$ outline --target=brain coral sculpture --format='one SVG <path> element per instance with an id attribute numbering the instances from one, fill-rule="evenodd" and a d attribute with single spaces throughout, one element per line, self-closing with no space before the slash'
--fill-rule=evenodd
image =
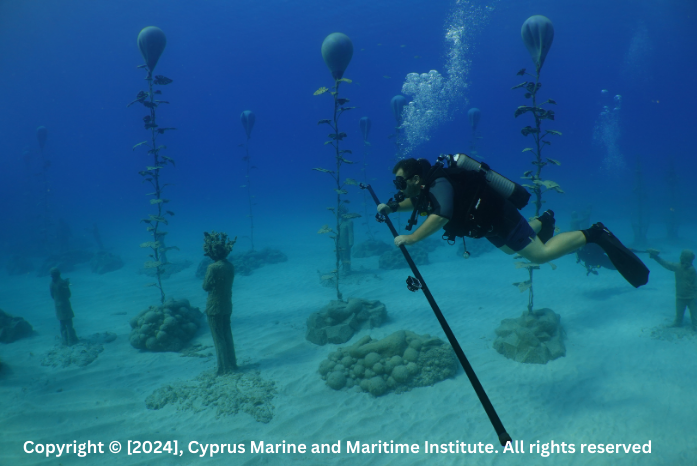
<path id="1" fill-rule="evenodd" d="M 151 306 L 132 319 L 130 323 L 132 330 L 130 336 L 130 343 L 134 348 L 156 352 L 165 351 L 179 351 L 198 331 L 203 314 L 196 308 L 191 306 L 187 299 L 176 301 L 171 299 L 162 306 Z"/>
<path id="2" fill-rule="evenodd" d="M 410 390 L 415 387 L 429 386 L 453 376 L 457 373 L 457 360 L 451 347 L 441 340 L 429 335 L 419 335 L 407 330 L 400 330 L 381 340 L 372 340 L 369 336 L 365 336 L 352 346 L 341 348 L 330 354 L 328 358 L 320 363 L 319 373 L 328 386 L 336 390 L 356 387 L 377 397 L 393 391 L 399 393 Z"/>

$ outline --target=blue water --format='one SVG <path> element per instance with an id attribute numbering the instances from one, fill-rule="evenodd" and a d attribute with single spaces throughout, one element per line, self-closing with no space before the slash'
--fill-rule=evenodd
<path id="1" fill-rule="evenodd" d="M 324 145 L 329 129 L 316 121 L 332 116 L 331 96 L 312 94 L 320 87 L 334 84 L 319 50 L 323 40 L 331 32 L 343 32 L 353 40 L 354 54 L 345 76 L 354 82 L 341 85 L 341 95 L 357 108 L 343 115 L 340 128 L 349 135 L 342 144 L 356 164 L 342 166 L 342 176 L 363 180 L 360 169 L 364 150 L 357 121 L 367 115 L 372 123 L 366 173 L 383 201 L 393 194 L 391 168 L 395 160 L 394 126 L 389 100 L 401 92 L 406 75 L 444 69 L 449 48 L 444 34 L 454 11 L 478 6 L 477 24 L 467 35 L 462 60 L 469 61 L 469 75 L 457 77 L 469 86 L 449 109 L 448 118 L 428 132 L 428 142 L 412 147 L 410 154 L 431 159 L 441 153 L 466 152 L 471 145 L 467 109 L 481 109 L 478 150 L 488 164 L 513 180 L 530 168 L 530 154 L 520 152 L 532 143 L 519 130 L 532 122 L 529 114 L 514 119 L 515 108 L 528 102 L 514 86 L 523 80 L 515 72 L 535 68 L 520 36 L 520 25 L 532 14 L 546 15 L 555 25 L 555 38 L 540 76 L 542 100 L 555 99 L 556 121 L 545 121 L 544 127 L 564 133 L 545 149 L 545 156 L 561 161 L 561 167 L 546 166 L 543 178 L 558 182 L 566 193 L 544 195 L 565 230 L 572 211 L 593 205 L 593 220 L 611 224 L 631 241 L 631 225 L 636 207 L 636 167 L 639 160 L 647 195 L 643 205 L 651 219 L 649 238 L 664 240 L 669 209 L 678 209 L 684 232 L 693 231 L 697 218 L 694 145 L 697 99 L 694 82 L 697 47 L 697 2 L 681 0 L 494 1 L 490 3 L 404 0 L 335 2 L 317 1 L 178 1 L 45 1 L 3 0 L 0 9 L 0 264 L 19 253 L 39 265 L 46 255 L 39 228 L 48 215 L 53 235 L 60 219 L 71 227 L 73 248 L 94 246 L 89 229 L 96 224 L 108 249 L 128 257 L 137 256 L 139 243 L 150 240 L 139 220 L 153 212 L 138 172 L 152 162 L 143 150 L 131 148 L 149 137 L 140 120 L 146 113 L 141 105 L 126 106 L 147 85 L 136 38 L 142 27 L 157 26 L 167 34 L 167 46 L 155 71 L 174 80 L 161 88 L 169 104 L 158 107 L 159 125 L 178 128 L 158 138 L 177 165 L 161 170 L 173 216 L 168 241 L 178 246 L 185 257 L 199 257 L 203 231 L 220 230 L 241 238 L 238 249 L 249 248 L 249 229 L 244 157 L 245 132 L 240 122 L 241 111 L 252 110 L 257 118 L 248 146 L 256 169 L 252 173 L 257 244 L 289 251 L 297 244 L 316 243 L 317 270 L 332 267 L 331 243 L 314 233 L 325 223 L 332 225 L 334 217 L 325 210 L 335 202 L 331 179 L 311 168 L 334 168 L 334 150 Z M 612 132 L 613 149 L 593 138 L 604 104 L 612 108 L 614 95 L 622 96 Z M 43 154 L 51 163 L 43 172 L 35 129 L 45 125 L 49 133 Z M 671 182 L 666 181 L 670 162 L 677 168 L 677 203 L 670 203 Z M 362 193 L 351 187 L 351 209 L 363 214 Z M 46 213 L 42 186 L 44 174 L 49 188 Z M 356 225 L 358 239 L 366 239 L 365 226 Z M 3 309 L 19 316 L 22 309 Z M 610 151 L 619 158 L 608 164 Z M 311 290 L 328 294 L 313 283 Z"/>

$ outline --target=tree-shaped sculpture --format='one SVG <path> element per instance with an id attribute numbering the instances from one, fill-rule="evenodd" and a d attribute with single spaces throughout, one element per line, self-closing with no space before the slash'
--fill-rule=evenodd
<path id="1" fill-rule="evenodd" d="M 542 153 L 544 146 L 552 144 L 546 137 L 550 135 L 561 135 L 561 132 L 553 130 L 542 130 L 541 126 L 544 119 L 555 120 L 555 114 L 553 110 L 546 110 L 543 105 L 556 103 L 552 98 L 538 104 L 538 98 L 537 94 L 541 86 L 539 80 L 540 72 L 552 43 L 554 35 L 554 29 L 550 19 L 540 15 L 536 15 L 527 19 L 521 29 L 521 36 L 536 66 L 536 71 L 534 75 L 529 73 L 523 68 L 516 74 L 532 76 L 534 81 L 527 81 L 516 85 L 512 89 L 522 88 L 526 91 L 524 97 L 532 100 L 532 105 L 519 106 L 514 115 L 516 117 L 529 112 L 533 115 L 535 126 L 526 126 L 520 131 L 525 136 L 533 135 L 535 146 L 523 149 L 523 153 L 530 152 L 535 156 L 532 162 L 536 169 L 525 171 L 522 178 L 530 180 L 533 184 L 524 184 L 535 196 L 535 216 L 539 218 L 542 205 L 546 201 L 542 200 L 543 193 L 552 190 L 563 194 L 561 187 L 554 181 L 541 179 L 542 168 L 548 165 L 560 165 L 559 161 L 549 158 L 543 158 Z M 529 297 L 528 310 L 532 312 L 533 302 L 533 270 L 540 267 L 536 264 L 528 263 L 524 264 L 518 263 L 517 267 L 527 268 L 529 275 L 529 281 L 514 284 L 522 291 L 529 289 Z"/>
<path id="2" fill-rule="evenodd" d="M 251 169 L 257 168 L 251 165 L 251 160 L 249 152 L 249 141 L 251 137 L 251 133 L 255 123 L 255 114 L 251 111 L 247 110 L 242 112 L 240 119 L 246 133 L 246 141 L 244 145 L 246 154 L 243 158 L 246 164 L 246 169 L 245 184 L 241 187 L 246 188 L 248 196 L 249 212 L 248 216 L 250 220 L 250 233 L 251 249 L 254 250 L 254 222 L 253 213 L 254 197 L 251 191 Z"/>
<path id="3" fill-rule="evenodd" d="M 355 163 L 344 158 L 344 154 L 351 154 L 351 150 L 341 149 L 341 143 L 347 136 L 346 132 L 341 132 L 339 126 L 339 118 L 344 112 L 355 108 L 345 106 L 350 100 L 339 96 L 339 87 L 342 82 L 351 83 L 352 80 L 342 77 L 353 55 L 353 45 L 349 37 L 342 33 L 332 33 L 324 39 L 321 50 L 323 58 L 332 75 L 335 84 L 330 93 L 334 101 L 333 119 L 324 119 L 319 121 L 318 125 L 328 124 L 333 132 L 328 135 L 329 139 L 324 144 L 333 146 L 335 157 L 335 170 L 320 168 L 312 169 L 330 175 L 335 181 L 336 207 L 327 207 L 334 213 L 336 222 L 335 230 L 325 225 L 317 232 L 321 234 L 329 234 L 335 245 L 335 257 L 336 265 L 334 270 L 321 277 L 326 280 L 334 280 L 338 300 L 343 300 L 340 288 L 340 277 L 339 268 L 340 256 L 339 233 L 342 220 L 360 217 L 357 213 L 342 213 L 342 203 L 349 203 L 340 196 L 349 194 L 344 188 L 349 185 L 357 185 L 356 181 L 350 178 L 341 181 L 341 168 L 343 164 L 350 164 Z M 321 86 L 313 95 L 320 95 L 326 93 L 329 89 Z"/>
<path id="4" fill-rule="evenodd" d="M 390 100 L 390 105 L 396 125 L 395 128 L 395 133 L 387 137 L 394 139 L 395 148 L 394 165 L 404 158 L 402 130 L 403 118 L 403 109 L 408 103 L 407 99 L 401 95 L 396 95 Z M 397 216 L 393 220 L 395 227 L 398 231 L 401 229 L 401 214 L 397 212 Z"/>
<path id="5" fill-rule="evenodd" d="M 165 302 L 165 294 L 162 284 L 162 275 L 167 262 L 166 254 L 167 250 L 179 248 L 165 246 L 164 239 L 167 232 L 162 230 L 162 225 L 169 225 L 166 216 L 174 216 L 173 212 L 164 206 L 169 200 L 162 197 L 163 190 L 168 184 L 161 184 L 161 171 L 168 164 L 174 165 L 174 160 L 162 153 L 166 146 L 157 145 L 157 137 L 167 131 L 177 129 L 169 127 L 161 127 L 157 124 L 156 111 L 159 105 L 170 103 L 163 100 L 156 99 L 155 96 L 162 94 L 161 90 L 154 90 L 153 85 L 161 86 L 169 84 L 173 81 L 161 75 L 152 76 L 154 69 L 166 45 L 166 36 L 158 27 L 145 27 L 139 34 L 137 44 L 146 63 L 137 67 L 147 69 L 148 92 L 140 91 L 134 100 L 128 106 L 137 103 L 141 104 L 149 110 L 149 114 L 143 118 L 144 126 L 150 133 L 150 139 L 136 144 L 133 149 L 143 146 L 148 148 L 147 153 L 152 156 L 152 165 L 148 165 L 145 170 L 139 172 L 145 182 L 150 183 L 155 190 L 147 196 L 152 196 L 149 203 L 156 208 L 156 214 L 151 214 L 141 221 L 147 224 L 147 231 L 153 236 L 153 241 L 142 243 L 141 247 L 151 249 L 150 260 L 145 263 L 145 269 L 154 269 L 157 282 L 149 285 L 157 287 L 161 295 L 161 303 Z"/>
<path id="6" fill-rule="evenodd" d="M 363 175 L 363 180 L 364 184 L 368 185 L 367 166 L 367 162 L 369 153 L 369 149 L 371 145 L 368 139 L 371 127 L 371 121 L 367 116 L 361 118 L 359 121 L 360 130 L 363 137 L 363 165 L 361 170 Z M 370 226 L 370 216 L 368 211 L 369 207 L 369 202 L 367 190 L 363 190 L 363 201 L 364 213 L 366 221 L 364 223 L 366 226 L 370 240 L 374 240 L 374 236 Z"/>
<path id="7" fill-rule="evenodd" d="M 401 95 L 396 95 L 391 100 L 390 104 L 393 115 L 396 124 L 395 129 L 395 133 L 389 136 L 389 138 L 393 138 L 396 149 L 395 154 L 395 163 L 396 163 L 403 158 L 403 145 L 401 127 L 403 123 L 403 112 L 404 106 L 408 103 L 406 98 Z"/>

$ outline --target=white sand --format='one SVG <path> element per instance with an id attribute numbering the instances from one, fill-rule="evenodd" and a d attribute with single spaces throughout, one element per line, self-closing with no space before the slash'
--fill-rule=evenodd
<path id="1" fill-rule="evenodd" d="M 36 329 L 35 337 L 0 346 L 0 465 L 55 465 L 342 464 L 396 465 L 428 464 L 693 465 L 697 456 L 694 433 L 697 417 L 694 392 L 697 381 L 697 338 L 666 341 L 650 338 L 651 329 L 669 324 L 673 316 L 674 277 L 651 261 L 650 284 L 636 291 L 615 272 L 601 269 L 600 276 L 587 276 L 573 255 L 556 261 L 556 272 L 546 265 L 535 275 L 536 307 L 549 307 L 561 315 L 566 334 L 567 356 L 541 366 L 515 363 L 493 351 L 494 330 L 503 318 L 518 317 L 527 305 L 527 293 L 520 294 L 511 284 L 526 279 L 525 271 L 514 269 L 511 259 L 496 251 L 468 261 L 458 258 L 453 247 L 440 247 L 421 271 L 510 435 L 526 444 L 551 441 L 575 444 L 576 454 L 555 454 L 546 459 L 537 454 L 505 454 L 464 372 L 435 386 L 375 398 L 369 394 L 328 389 L 316 370 L 334 346 L 317 347 L 304 339 L 305 319 L 334 297 L 332 290 L 318 285 L 317 269 L 331 269 L 329 240 L 312 236 L 297 226 L 297 243 L 258 241 L 282 248 L 290 261 L 261 268 L 252 275 L 235 277 L 233 331 L 238 360 L 259 369 L 263 378 L 277 383 L 273 421 L 263 425 L 246 413 L 216 419 L 214 410 L 195 413 L 168 406 L 158 411 L 146 409 L 144 399 L 163 384 L 191 378 L 214 367 L 215 359 L 182 358 L 178 353 L 142 353 L 129 345 L 129 319 L 158 300 L 156 290 L 142 286 L 150 280 L 136 272 L 143 260 L 142 251 L 127 247 L 139 239 L 126 240 L 120 253 L 128 264 L 121 270 L 101 276 L 91 274 L 87 264 L 66 275 L 72 282 L 75 329 L 81 337 L 108 330 L 119 336 L 87 367 L 51 368 L 40 364 L 59 332 L 48 290 L 49 277 L 1 276 L 0 308 L 26 318 Z M 376 258 L 354 259 L 354 268 L 372 269 L 380 276 L 359 286 L 344 285 L 344 296 L 382 300 L 392 320 L 381 328 L 359 333 L 381 338 L 403 328 L 445 338 L 422 293 L 409 293 L 404 283 L 408 270 L 378 271 Z M 125 447 L 127 440 L 177 440 L 185 456 L 110 454 L 53 458 L 22 452 L 23 442 L 56 443 L 120 441 Z M 195 265 L 164 282 L 169 294 L 204 309 L 206 296 L 194 274 L 199 258 L 196 245 L 191 254 L 171 254 L 171 260 L 190 259 Z M 277 443 L 341 443 L 343 454 L 249 454 L 250 441 Z M 379 442 L 419 443 L 420 454 L 345 454 L 346 441 Z M 493 444 L 499 454 L 424 454 L 423 443 L 459 442 Z M 580 454 L 580 445 L 614 443 L 645 444 L 651 440 L 652 454 Z M 201 458 L 185 451 L 189 442 L 245 444 L 248 453 Z M 213 344 L 206 327 L 192 343 Z M 665 258 L 676 261 L 680 248 L 666 247 Z"/>

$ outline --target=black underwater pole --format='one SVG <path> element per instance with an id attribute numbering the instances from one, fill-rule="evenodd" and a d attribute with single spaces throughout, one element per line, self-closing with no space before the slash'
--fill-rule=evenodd
<path id="1" fill-rule="evenodd" d="M 492 404 L 462 349 L 437 304 L 434 298 L 404 244 L 399 247 L 416 278 L 410 276 L 407 280 L 407 286 L 410 291 L 422 290 L 459 360 L 488 417 L 498 436 L 501 445 L 504 446 L 511 442 L 511 437 L 506 431 Z M 379 222 L 385 222 L 395 238 L 399 235 L 388 216 L 377 214 L 375 219 Z M 359 188 L 368 190 L 377 206 L 381 203 L 371 186 L 361 183 Z"/>

